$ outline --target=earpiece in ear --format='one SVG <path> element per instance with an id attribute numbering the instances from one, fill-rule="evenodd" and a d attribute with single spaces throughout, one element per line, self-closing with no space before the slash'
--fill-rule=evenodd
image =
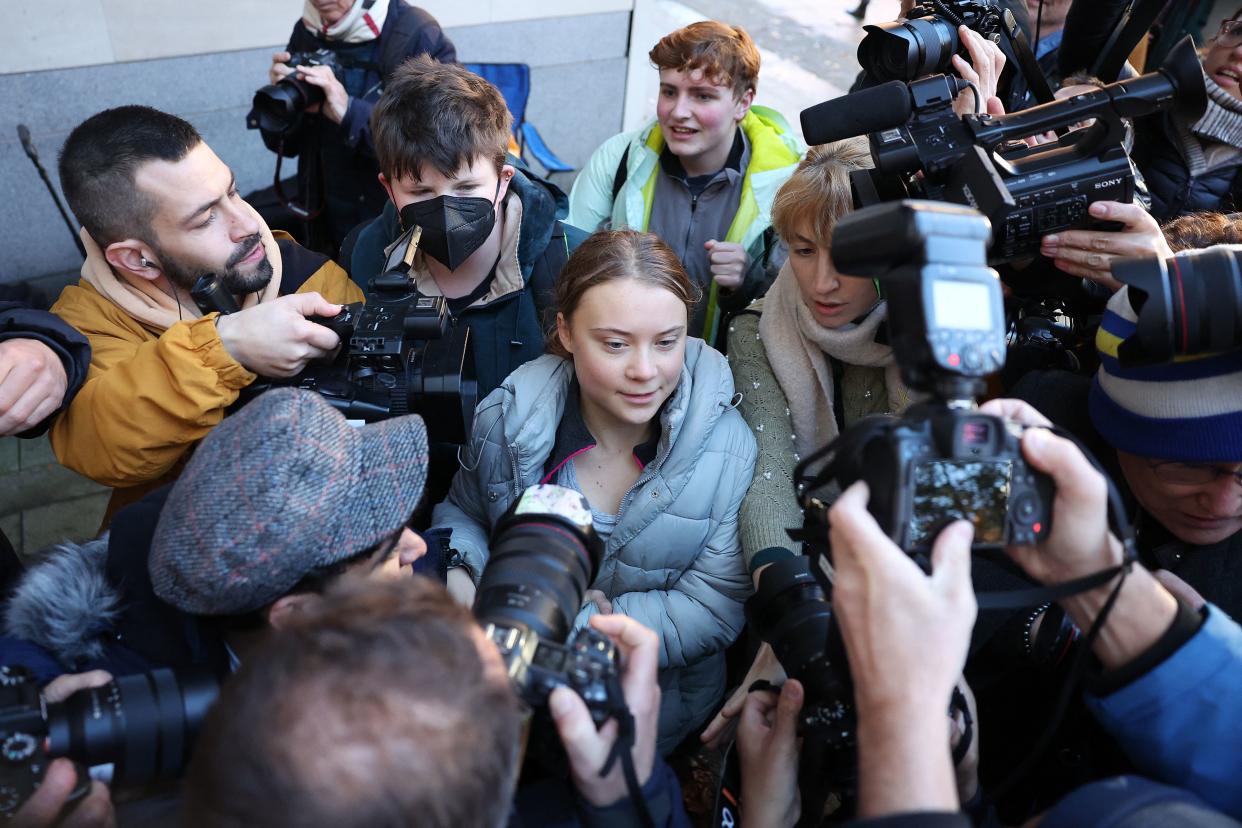
<path id="1" fill-rule="evenodd" d="M 150 262 L 144 257 L 140 256 L 140 262 L 141 266 L 146 267 L 152 266 Z"/>

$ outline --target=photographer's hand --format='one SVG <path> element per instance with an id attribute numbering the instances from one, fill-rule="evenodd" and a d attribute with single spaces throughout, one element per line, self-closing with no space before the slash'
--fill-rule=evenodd
<path id="1" fill-rule="evenodd" d="M 0 341 L 0 436 L 20 433 L 36 426 L 60 407 L 64 399 L 68 383 L 67 374 L 59 356 L 50 347 L 36 339 L 14 338 Z"/>
<path id="2" fill-rule="evenodd" d="M 958 33 L 970 58 L 969 63 L 957 54 L 952 57 L 952 65 L 955 72 L 964 80 L 972 82 L 979 96 L 976 100 L 975 91 L 968 89 L 960 93 L 954 101 L 954 111 L 960 116 L 980 112 L 1003 113 L 1003 107 L 996 96 L 998 83 L 1006 62 L 1004 54 L 996 44 L 963 25 L 959 27 Z"/>
<path id="3" fill-rule="evenodd" d="M 618 615 L 595 615 L 590 620 L 591 626 L 611 638 L 617 646 L 623 666 L 621 684 L 625 700 L 635 722 L 635 740 L 632 753 L 639 785 L 645 785 L 651 776 L 655 762 L 660 695 L 657 677 L 660 643 L 655 633 L 633 619 Z M 585 703 L 574 691 L 566 687 L 557 687 L 549 697 L 549 708 L 569 760 L 574 786 L 586 801 L 596 807 L 608 807 L 630 796 L 621 763 L 617 761 L 604 778 L 600 774 L 611 753 L 618 734 L 618 722 L 610 720 L 597 730 Z"/>
<path id="4" fill-rule="evenodd" d="M 1074 444 L 1043 429 L 1032 428 L 1023 435 L 1022 446 L 1025 457 L 1034 468 L 1051 476 L 1056 487 L 1051 533 L 1039 547 L 1010 547 L 1006 552 L 1034 579 L 1045 584 L 1056 584 L 1087 576 L 1118 565 L 1123 561 L 1123 546 L 1107 529 L 1107 481 Z M 1106 670 L 1122 666 L 1152 646 L 1171 625 L 1178 609 L 1175 598 L 1145 569 L 1136 563 L 1128 574 L 1116 602 L 1092 648 Z M 1095 622 L 1116 581 L 1070 597 L 1060 602 L 1080 630 L 1087 631 Z"/>
<path id="5" fill-rule="evenodd" d="M 299 373 L 309 361 L 329 355 L 341 344 L 335 331 L 305 318 L 312 315 L 333 316 L 340 312 L 341 306 L 327 302 L 318 292 L 282 296 L 269 302 L 264 302 L 233 314 L 221 315 L 216 319 L 217 332 L 225 348 L 236 361 L 252 372 L 266 377 L 291 377 Z"/>
<path id="6" fill-rule="evenodd" d="M 274 85 L 294 71 L 287 63 L 291 58 L 291 54 L 286 51 L 281 51 L 273 54 L 268 76 L 270 84 Z"/>
<path id="7" fill-rule="evenodd" d="M 90 790 L 84 798 L 73 806 L 71 811 L 62 820 L 61 815 L 77 782 L 77 772 L 72 762 L 64 758 L 57 758 L 49 764 L 39 787 L 6 824 L 18 828 L 113 828 L 117 822 L 107 786 L 92 780 Z"/>
<path id="8" fill-rule="evenodd" d="M 749 695 L 748 688 L 757 681 L 764 680 L 774 684 L 779 684 L 785 680 L 786 676 L 770 645 L 765 642 L 759 648 L 752 664 L 740 685 L 730 697 L 721 710 L 701 735 L 701 740 L 709 749 L 720 750 L 732 739 L 738 725 L 737 718 L 742 711 Z"/>
<path id="9" fill-rule="evenodd" d="M 800 817 L 801 800 L 798 787 L 799 753 L 797 726 L 805 692 L 797 680 L 787 680 L 779 692 L 761 691 L 747 694 L 739 721 L 736 748 L 739 753 L 742 780 L 741 801 L 743 824 L 748 828 L 783 828 L 794 825 Z"/>
<path id="10" fill-rule="evenodd" d="M 1053 260 L 1056 267 L 1064 272 L 1099 283 L 1115 292 L 1123 285 L 1110 275 L 1113 260 L 1155 255 L 1163 259 L 1174 256 L 1158 223 L 1141 205 L 1106 201 L 1092 203 L 1089 209 L 1092 218 L 1121 222 L 1124 228 L 1116 231 L 1088 230 L 1068 230 L 1042 237 L 1040 253 Z"/>
<path id="11" fill-rule="evenodd" d="M 108 788 L 98 781 L 92 781 L 89 792 L 82 800 L 74 804 L 70 812 L 61 820 L 61 815 L 77 783 L 77 771 L 70 759 L 58 758 L 50 763 L 38 788 L 16 813 L 8 824 L 20 828 L 41 828 L 54 825 L 60 828 L 110 828 L 117 823 Z M 79 690 L 104 686 L 113 679 L 107 671 L 96 670 L 83 673 L 61 675 L 51 681 L 41 692 L 48 703 L 60 703 Z"/>
<path id="12" fill-rule="evenodd" d="M 866 508 L 870 491 L 861 480 L 845 490 L 829 512 L 830 533 L 836 577 L 832 596 L 853 677 L 857 710 L 860 771 L 859 816 L 875 816 L 903 811 L 958 809 L 957 787 L 949 751 L 949 700 L 965 663 L 976 612 L 976 602 L 970 578 L 970 550 L 973 527 L 961 520 L 943 529 L 932 547 L 933 572 L 929 577 L 885 535 Z"/>
<path id="13" fill-rule="evenodd" d="M 338 124 L 342 122 L 349 106 L 349 95 L 329 66 L 299 66 L 296 70 L 301 79 L 323 90 L 325 98 L 323 103 L 314 107 L 307 107 L 307 112 L 320 112 L 330 120 Z"/>

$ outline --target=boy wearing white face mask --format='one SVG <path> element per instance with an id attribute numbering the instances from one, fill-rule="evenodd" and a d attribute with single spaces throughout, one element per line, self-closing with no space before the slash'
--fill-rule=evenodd
<path id="1" fill-rule="evenodd" d="M 371 131 L 381 172 L 378 179 L 391 198 L 380 217 L 355 229 L 342 247 L 341 263 L 360 286 L 400 261 L 414 225 L 422 231 L 412 271 L 421 294 L 446 296 L 453 322 L 470 327 L 480 400 L 515 369 L 544 352 L 544 309 L 571 247 L 586 235 L 562 225 L 555 216 L 565 205 L 565 196 L 558 188 L 516 168 L 506 156 L 512 120 L 501 94 L 492 84 L 460 66 L 439 64 L 419 57 L 398 68 L 372 114 Z"/>

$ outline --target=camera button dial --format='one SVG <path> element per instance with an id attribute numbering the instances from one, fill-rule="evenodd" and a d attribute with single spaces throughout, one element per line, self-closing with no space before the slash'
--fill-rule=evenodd
<path id="1" fill-rule="evenodd" d="M 38 740 L 32 735 L 25 733 L 19 732 L 9 735 L 0 746 L 0 755 L 7 761 L 15 763 L 24 762 L 34 755 L 38 747 Z"/>

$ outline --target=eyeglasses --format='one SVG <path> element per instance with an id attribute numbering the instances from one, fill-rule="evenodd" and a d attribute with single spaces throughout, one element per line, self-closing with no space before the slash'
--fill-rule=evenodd
<path id="1" fill-rule="evenodd" d="M 1217 44 L 1226 48 L 1235 48 L 1242 43 L 1242 20 L 1224 20 L 1221 24 L 1215 39 Z"/>
<path id="2" fill-rule="evenodd" d="M 1238 484 L 1242 486 L 1242 470 L 1210 464 L 1198 464 L 1167 461 L 1168 462 L 1149 462 L 1149 466 L 1157 478 L 1166 483 L 1191 486 L 1211 484 L 1220 476 L 1231 476 Z"/>

